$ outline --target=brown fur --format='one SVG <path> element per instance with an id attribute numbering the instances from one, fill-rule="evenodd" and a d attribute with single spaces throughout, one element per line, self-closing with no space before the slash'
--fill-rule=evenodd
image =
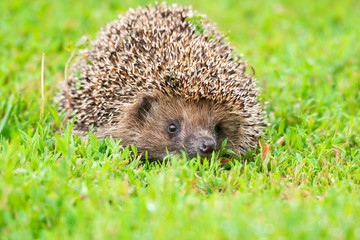
<path id="1" fill-rule="evenodd" d="M 118 123 L 114 125 L 109 125 L 99 128 L 95 134 L 100 137 L 111 136 L 116 139 L 122 139 L 125 145 L 132 144 L 136 146 L 139 151 L 143 153 L 147 150 L 149 159 L 161 159 L 167 155 L 167 150 L 170 154 L 174 154 L 186 149 L 187 154 L 191 157 L 196 156 L 198 152 L 203 156 L 210 155 L 200 153 L 199 146 L 201 139 L 208 138 L 216 140 L 215 150 L 219 149 L 223 141 L 228 137 L 228 147 L 238 148 L 242 139 L 239 124 L 241 121 L 237 115 L 233 114 L 222 105 L 212 101 L 203 99 L 198 101 L 185 100 L 180 97 L 172 97 L 159 94 L 154 96 L 143 95 L 133 104 L 127 107 L 127 111 L 117 119 Z M 139 116 L 139 110 L 143 97 L 151 99 L 151 107 L 145 116 Z M 179 126 L 179 132 L 174 136 L 170 136 L 166 130 L 170 122 L 176 122 Z"/>

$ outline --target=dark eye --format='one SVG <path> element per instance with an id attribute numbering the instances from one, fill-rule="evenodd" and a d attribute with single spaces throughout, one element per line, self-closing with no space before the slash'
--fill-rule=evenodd
<path id="1" fill-rule="evenodd" d="M 175 133 L 179 130 L 178 126 L 174 123 L 170 123 L 168 126 L 168 131 L 170 134 L 174 134 Z"/>

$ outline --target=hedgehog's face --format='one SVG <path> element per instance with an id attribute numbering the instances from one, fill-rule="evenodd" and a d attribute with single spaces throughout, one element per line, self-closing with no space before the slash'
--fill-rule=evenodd
<path id="1" fill-rule="evenodd" d="M 133 126 L 131 130 L 129 128 L 125 133 L 121 133 L 119 137 L 123 139 L 125 144 L 134 144 L 140 152 L 148 151 L 148 159 L 153 160 L 162 159 L 169 154 L 175 154 L 184 151 L 188 154 L 190 158 L 197 156 L 207 157 L 211 156 L 212 152 L 219 149 L 223 141 L 228 138 L 229 145 L 235 145 L 237 141 L 239 133 L 239 121 L 238 117 L 231 113 L 223 107 L 208 100 L 203 100 L 196 102 L 187 101 L 181 98 L 167 97 L 154 97 L 144 96 L 134 105 L 129 118 L 122 121 L 130 121 L 129 127 Z"/>

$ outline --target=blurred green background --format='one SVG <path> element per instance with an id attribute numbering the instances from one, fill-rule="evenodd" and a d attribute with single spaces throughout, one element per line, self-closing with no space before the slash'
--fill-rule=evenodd
<path id="1" fill-rule="evenodd" d="M 122 149 L 112 140 L 98 140 L 92 135 L 87 146 L 78 137 L 70 136 L 68 127 L 64 134 L 57 133 L 59 119 L 52 101 L 59 82 L 64 79 L 64 66 L 71 53 L 65 47 L 75 43 L 84 35 L 94 39 L 98 30 L 127 9 L 147 5 L 147 1 L 89 1 L 0 0 L 0 31 L 0 221 L 1 239 L 53 238 L 57 239 L 78 238 L 101 239 L 105 238 L 164 239 L 314 239 L 360 239 L 360 171 L 359 167 L 360 101 L 360 2 L 356 0 L 334 1 L 321 0 L 233 1 L 175 1 L 181 5 L 192 5 L 195 10 L 206 15 L 229 39 L 233 45 L 255 69 L 261 92 L 261 101 L 265 102 L 270 124 L 258 150 L 252 153 L 252 161 L 237 159 L 224 166 L 218 162 L 200 165 L 198 161 L 178 161 L 168 165 L 140 167 L 135 160 L 128 165 L 129 149 Z M 42 52 L 45 52 L 45 118 L 40 120 L 41 93 L 40 88 Z M 261 152 L 267 143 L 270 147 L 270 153 L 263 159 Z"/>

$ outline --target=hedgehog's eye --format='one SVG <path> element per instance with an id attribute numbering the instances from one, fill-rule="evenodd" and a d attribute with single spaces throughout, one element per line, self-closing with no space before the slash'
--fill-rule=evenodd
<path id="1" fill-rule="evenodd" d="M 179 128 L 177 124 L 173 123 L 170 123 L 168 126 L 168 133 L 171 134 L 176 134 L 174 133 L 178 132 Z"/>

